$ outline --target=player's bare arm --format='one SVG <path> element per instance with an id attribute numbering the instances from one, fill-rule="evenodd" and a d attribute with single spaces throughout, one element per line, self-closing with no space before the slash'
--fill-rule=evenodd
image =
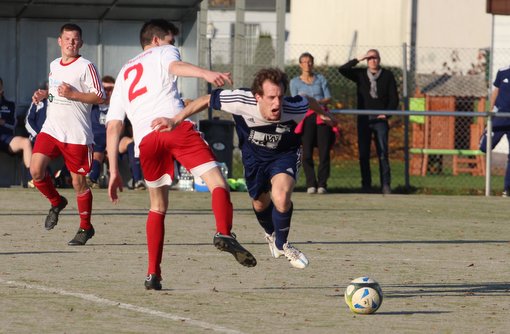
<path id="1" fill-rule="evenodd" d="M 57 89 L 59 96 L 64 97 L 70 100 L 90 104 L 101 104 L 105 102 L 105 99 L 92 92 L 88 93 L 78 91 L 75 87 L 67 83 L 63 82 L 63 83 L 59 85 Z"/>
<path id="2" fill-rule="evenodd" d="M 308 100 L 310 109 L 311 109 L 315 112 L 320 115 L 321 119 L 328 125 L 332 127 L 337 125 L 337 122 L 334 116 L 331 112 L 324 110 L 317 101 L 317 100 L 312 97 L 311 97 L 306 96 L 307 100 Z"/>
<path id="3" fill-rule="evenodd" d="M 165 132 L 172 130 L 183 121 L 193 115 L 206 109 L 209 105 L 210 95 L 205 95 L 198 98 L 191 102 L 179 113 L 175 117 L 171 118 L 160 117 L 153 120 L 151 126 L 154 131 Z"/>
<path id="4" fill-rule="evenodd" d="M 32 97 L 32 102 L 36 104 L 37 104 L 43 100 L 43 99 L 48 98 L 48 90 L 45 90 L 39 89 L 35 91 Z"/>
<path id="5" fill-rule="evenodd" d="M 178 61 L 174 61 L 169 66 L 169 72 L 175 76 L 186 77 L 194 77 L 201 78 L 214 85 L 218 87 L 223 87 L 226 83 L 233 84 L 232 78 L 230 73 L 226 73 L 210 71 L 186 62 Z"/>
<path id="6" fill-rule="evenodd" d="M 121 193 L 123 189 L 123 181 L 119 171 L 118 161 L 119 149 L 119 143 L 123 125 L 121 120 L 110 120 L 107 124 L 107 148 L 109 164 L 110 174 L 109 184 L 108 188 L 108 192 L 111 202 L 116 203 L 118 202 L 118 196 L 117 191 L 118 189 Z"/>

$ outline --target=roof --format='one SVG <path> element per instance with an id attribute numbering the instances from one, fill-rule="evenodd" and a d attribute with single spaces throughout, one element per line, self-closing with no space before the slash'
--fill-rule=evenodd
<path id="1" fill-rule="evenodd" d="M 416 85 L 423 94 L 430 96 L 443 96 L 474 97 L 483 97 L 487 95 L 487 81 L 484 74 L 470 75 L 449 75 L 445 74 L 441 75 L 437 74 L 416 74 Z"/>
<path id="2" fill-rule="evenodd" d="M 63 19 L 67 20 L 80 19 L 103 20 L 138 20 L 143 21 L 149 18 L 164 18 L 171 21 L 180 21 L 189 16 L 195 17 L 202 0 L 0 0 L 0 18 L 41 19 Z"/>

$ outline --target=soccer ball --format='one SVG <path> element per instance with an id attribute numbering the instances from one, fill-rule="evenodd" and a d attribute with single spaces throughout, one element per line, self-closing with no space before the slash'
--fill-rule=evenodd
<path id="1" fill-rule="evenodd" d="M 345 300 L 351 311 L 358 314 L 370 314 L 376 312 L 382 304 L 383 298 L 382 290 L 376 281 L 368 277 L 359 277 L 350 282 L 346 289 L 344 294 Z"/>

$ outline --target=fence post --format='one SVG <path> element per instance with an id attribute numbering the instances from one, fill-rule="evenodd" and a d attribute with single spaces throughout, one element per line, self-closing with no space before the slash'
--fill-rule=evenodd
<path id="1" fill-rule="evenodd" d="M 485 192 L 485 196 L 490 196 L 491 192 L 491 165 L 492 143 L 492 124 L 493 112 L 489 111 L 487 119 L 486 138 L 487 136 L 486 151 L 486 173 Z"/>
<path id="2" fill-rule="evenodd" d="M 407 114 L 404 118 L 404 157 L 405 189 L 408 193 L 410 189 L 409 164 L 409 117 Z M 407 111 L 409 110 L 408 84 L 407 75 L 407 44 L 403 42 L 402 49 L 402 62 L 403 66 L 402 70 L 403 82 L 403 93 L 402 91 L 404 106 L 404 110 Z"/>

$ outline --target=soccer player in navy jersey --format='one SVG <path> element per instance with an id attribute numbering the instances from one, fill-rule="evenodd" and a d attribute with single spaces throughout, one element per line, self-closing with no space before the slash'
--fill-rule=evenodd
<path id="1" fill-rule="evenodd" d="M 250 90 L 214 90 L 211 95 L 202 96 L 194 101 L 173 118 L 157 118 L 152 123 L 153 128 L 159 131 L 169 131 L 191 115 L 205 109 L 210 104 L 212 108 L 233 114 L 242 154 L 246 183 L 256 217 L 265 232 L 265 238 L 268 243 L 271 254 L 274 258 L 285 256 L 294 268 L 305 268 L 309 262 L 304 254 L 288 242 L 293 207 L 291 195 L 294 188 L 300 163 L 300 136 L 294 132 L 297 125 L 305 116 L 308 109 L 314 110 L 329 124 L 336 125 L 336 121 L 330 113 L 323 110 L 314 98 L 301 96 L 284 97 L 288 84 L 287 76 L 280 69 L 268 68 L 259 71 L 256 75 Z"/>

